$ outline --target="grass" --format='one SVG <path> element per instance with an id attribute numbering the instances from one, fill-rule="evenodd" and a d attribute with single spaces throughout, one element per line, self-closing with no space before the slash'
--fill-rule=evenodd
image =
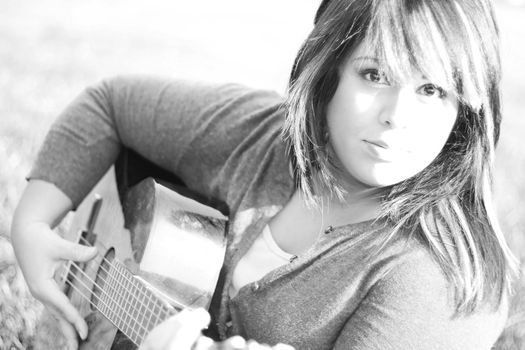
<path id="1" fill-rule="evenodd" d="M 269 0 L 255 3 L 238 0 L 184 2 L 180 1 L 156 1 L 153 6 L 145 0 L 115 0 L 110 3 L 100 0 L 86 2 L 71 0 L 3 0 L 0 6 L 0 36 L 3 42 L 0 50 L 0 349 L 25 349 L 31 347 L 36 323 L 42 306 L 30 297 L 15 263 L 8 237 L 11 216 L 25 183 L 24 179 L 48 128 L 58 113 L 85 87 L 105 77 L 125 73 L 142 73 L 217 81 L 235 81 L 254 86 L 283 91 L 295 52 L 309 30 L 317 2 L 313 0 Z M 525 105 L 522 96 L 525 89 L 525 50 L 521 44 L 525 29 L 521 24 L 525 14 L 522 1 L 513 0 L 514 4 L 499 2 L 498 6 L 503 44 L 504 79 L 503 83 L 504 121 L 498 153 L 496 184 L 496 198 L 499 216 L 510 246 L 525 265 L 525 185 L 522 180 L 525 176 L 525 152 L 521 144 L 525 123 L 521 115 Z M 497 349 L 525 349 L 525 278 L 516 287 L 518 291 L 512 301 L 511 314 L 505 331 L 497 345 Z"/>

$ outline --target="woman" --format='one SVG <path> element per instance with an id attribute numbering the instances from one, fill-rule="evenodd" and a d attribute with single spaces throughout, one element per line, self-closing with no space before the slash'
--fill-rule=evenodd
<path id="1" fill-rule="evenodd" d="M 58 313 L 74 348 L 73 324 L 82 338 L 86 337 L 86 324 L 51 280 L 54 262 L 65 259 L 86 261 L 97 252 L 61 240 L 50 229 L 81 200 L 114 161 L 122 145 L 131 148 L 158 165 L 180 176 L 189 188 L 223 201 L 229 206 L 231 226 L 223 270 L 225 274 L 211 306 L 210 333 L 223 340 L 235 335 L 266 344 L 287 343 L 298 349 L 490 349 L 506 322 L 508 288 L 516 264 L 498 227 L 490 201 L 492 164 L 500 126 L 498 34 L 491 3 L 487 0 L 324 0 L 316 14 L 315 26 L 297 56 L 285 102 L 276 94 L 233 85 L 215 86 L 188 82 L 129 77 L 111 79 L 85 91 L 67 108 L 47 136 L 14 217 L 12 231 L 14 247 L 26 280 L 34 295 Z M 155 329 L 142 348 L 190 348 L 208 318 L 199 313 L 183 313 Z M 230 339 L 230 348 L 240 339 Z"/>

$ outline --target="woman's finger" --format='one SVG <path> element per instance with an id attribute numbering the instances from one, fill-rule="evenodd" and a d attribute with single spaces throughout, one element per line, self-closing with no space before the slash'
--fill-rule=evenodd
<path id="1" fill-rule="evenodd" d="M 271 347 L 267 345 L 263 345 L 253 340 L 248 340 L 245 349 L 248 350 L 271 350 Z"/>
<path id="2" fill-rule="evenodd" d="M 191 349 L 191 348 L 201 334 L 201 331 L 208 326 L 210 319 L 208 312 L 201 308 L 189 311 L 184 310 L 177 319 L 179 330 L 177 336 L 173 337 L 171 340 L 169 349 L 174 350 Z"/>
<path id="3" fill-rule="evenodd" d="M 68 241 L 64 239 L 60 238 L 59 240 L 59 244 L 57 245 L 56 256 L 57 259 L 68 260 L 83 262 L 90 260 L 97 255 L 97 249 L 94 247 L 90 247 Z"/>
<path id="4" fill-rule="evenodd" d="M 67 297 L 58 287 L 53 279 L 48 279 L 42 282 L 43 285 L 40 288 L 39 299 L 52 309 L 56 310 L 67 321 L 72 324 L 82 339 L 86 339 L 88 331 L 87 324 L 78 311 L 71 303 Z"/>
<path id="5" fill-rule="evenodd" d="M 245 339 L 240 336 L 234 336 L 229 338 L 222 342 L 218 348 L 218 349 L 223 350 L 244 350 L 247 346 Z"/>
<path id="6" fill-rule="evenodd" d="M 168 319 L 164 321 L 158 325 L 149 333 L 140 346 L 138 350 L 163 350 L 168 349 L 169 344 L 171 339 L 176 332 L 177 325 L 176 316 Z"/>
<path id="7" fill-rule="evenodd" d="M 66 320 L 61 314 L 60 312 L 53 307 L 48 306 L 47 309 L 49 312 L 57 322 L 59 328 L 65 339 L 66 345 L 68 349 L 73 350 L 77 350 L 78 346 L 77 334 L 73 325 Z"/>
<path id="8" fill-rule="evenodd" d="M 222 350 L 222 348 L 218 347 L 214 341 L 210 338 L 204 336 L 200 336 L 197 340 L 197 342 L 193 345 L 192 350 L 217 350 L 221 349 Z"/>
<path id="9" fill-rule="evenodd" d="M 168 350 L 172 349 L 183 350 L 190 350 L 201 334 L 202 329 L 206 328 L 210 321 L 210 315 L 203 309 L 197 309 L 195 310 L 184 310 L 160 324 L 151 331 L 139 349 L 142 350 Z"/>

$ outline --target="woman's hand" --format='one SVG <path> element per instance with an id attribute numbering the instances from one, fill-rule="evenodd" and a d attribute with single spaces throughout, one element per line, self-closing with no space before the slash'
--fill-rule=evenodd
<path id="1" fill-rule="evenodd" d="M 201 337 L 201 331 L 208 326 L 210 320 L 210 316 L 204 309 L 189 310 L 185 309 L 179 313 L 163 322 L 152 330 L 141 345 L 139 350 L 186 350 L 195 349 L 197 340 Z M 202 337 L 206 343 L 204 346 L 203 340 L 200 340 L 200 349 L 205 349 L 214 342 L 208 338 Z"/>
<path id="2" fill-rule="evenodd" d="M 76 332 L 83 339 L 87 337 L 88 328 L 85 321 L 63 292 L 59 288 L 54 279 L 54 273 L 59 264 L 67 260 L 84 262 L 93 258 L 97 252 L 95 248 L 82 246 L 65 240 L 55 233 L 52 229 L 72 206 L 71 201 L 53 185 L 40 181 L 32 180 L 26 189 L 16 209 L 11 228 L 11 237 L 16 257 L 30 291 L 34 297 L 41 301 L 58 320 L 59 325 L 70 349 L 76 349 L 78 345 Z"/>
<path id="3" fill-rule="evenodd" d="M 221 343 L 217 343 L 211 347 L 205 349 L 216 350 L 295 350 L 292 346 L 280 343 L 274 346 L 264 345 L 252 340 L 245 341 L 242 337 L 238 336 L 234 336 Z M 197 348 L 196 350 L 202 350 Z M 201 349 L 204 350 L 204 348 Z"/>
<path id="4" fill-rule="evenodd" d="M 290 345 L 278 344 L 273 347 L 262 345 L 252 340 L 246 341 L 241 336 L 235 336 L 228 339 L 223 342 L 218 343 L 209 338 L 202 336 L 201 331 L 208 326 L 210 319 L 209 314 L 203 309 L 198 309 L 194 310 L 185 310 L 163 322 L 153 329 L 138 350 L 272 350 L 295 350 Z"/>
<path id="5" fill-rule="evenodd" d="M 86 338 L 88 330 L 86 323 L 77 310 L 70 302 L 66 295 L 61 291 L 54 279 L 54 274 L 57 267 L 66 260 L 85 262 L 94 257 L 97 253 L 95 248 L 82 246 L 63 239 L 43 223 L 33 223 L 18 229 L 16 236 L 15 252 L 20 266 L 28 286 L 33 296 L 44 304 L 58 320 L 61 330 L 65 336 L 69 348 L 74 350 L 78 347 L 75 329 L 82 339 Z"/>

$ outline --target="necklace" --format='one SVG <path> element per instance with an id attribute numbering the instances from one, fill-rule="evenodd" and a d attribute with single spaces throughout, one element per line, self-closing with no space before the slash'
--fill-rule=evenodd
<path id="1" fill-rule="evenodd" d="M 328 234 L 334 231 L 334 227 L 331 225 L 329 225 L 329 227 L 328 225 L 324 231 L 324 234 Z"/>
<path id="2" fill-rule="evenodd" d="M 323 232 L 323 227 L 325 227 L 324 222 L 324 201 L 322 196 L 321 199 L 321 221 L 320 230 L 317 237 L 318 239 L 322 230 Z M 332 225 L 328 225 L 324 230 L 324 234 L 328 234 L 334 231 L 334 227 Z M 329 206 L 327 209 L 329 210 Z"/>

